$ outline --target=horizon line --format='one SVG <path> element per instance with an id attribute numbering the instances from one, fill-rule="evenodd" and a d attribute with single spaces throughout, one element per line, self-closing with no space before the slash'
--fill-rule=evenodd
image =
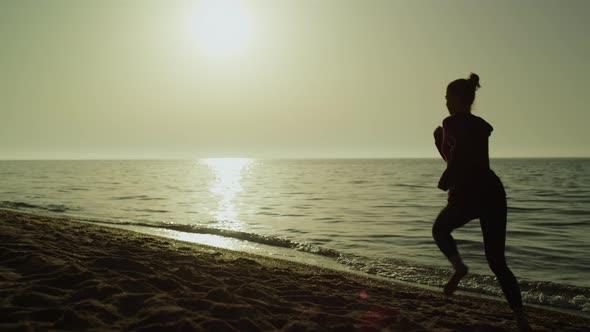
<path id="1" fill-rule="evenodd" d="M 407 160 L 414 159 L 431 159 L 435 160 L 442 159 L 439 157 L 257 157 L 237 156 L 235 157 L 160 157 L 162 158 L 146 157 L 137 158 L 131 157 L 118 157 L 96 158 L 16 158 L 12 159 L 8 158 L 0 158 L 0 161 L 166 161 L 164 160 L 177 161 L 204 160 L 209 159 L 241 159 L 264 160 L 397 160 L 403 159 Z M 501 156 L 497 157 L 490 157 L 489 160 L 500 159 L 590 159 L 590 156 Z"/>

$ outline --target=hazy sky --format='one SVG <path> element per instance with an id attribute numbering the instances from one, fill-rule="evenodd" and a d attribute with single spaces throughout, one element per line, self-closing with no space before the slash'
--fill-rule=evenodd
<path id="1" fill-rule="evenodd" d="M 472 71 L 480 75 L 482 85 L 473 111 L 496 127 L 490 141 L 492 157 L 531 156 L 590 156 L 590 38 L 590 1 L 525 1 L 263 0 L 257 1 L 93 0 L 50 1 L 0 0 L 0 159 L 31 158 L 290 157 L 437 157 L 431 133 L 446 115 L 444 96 L 447 83 Z"/>

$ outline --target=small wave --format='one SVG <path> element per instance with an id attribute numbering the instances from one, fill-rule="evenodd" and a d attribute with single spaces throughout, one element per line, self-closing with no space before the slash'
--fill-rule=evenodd
<path id="1" fill-rule="evenodd" d="M 267 212 L 256 212 L 257 215 L 275 216 L 279 216 L 280 215 L 279 213 Z"/>
<path id="2" fill-rule="evenodd" d="M 2 201 L 4 202 L 0 202 L 0 208 L 17 209 L 27 209 L 42 210 L 52 212 L 65 212 L 73 209 L 61 204 L 37 205 L 31 204 L 24 202 Z"/>
<path id="3" fill-rule="evenodd" d="M 307 205 L 295 205 L 297 206 L 293 206 L 293 208 L 298 209 L 304 210 L 308 210 L 312 208 L 311 206 Z"/>
<path id="4" fill-rule="evenodd" d="M 548 305 L 561 308 L 577 310 L 581 311 L 585 313 L 590 313 L 590 290 L 584 288 L 547 282 L 531 281 L 519 281 L 522 292 L 524 301 L 535 304 Z"/>
<path id="5" fill-rule="evenodd" d="M 298 242 L 283 238 L 258 234 L 237 231 L 227 230 L 191 225 L 167 225 L 165 228 L 178 231 L 187 232 L 216 235 L 244 240 L 248 241 L 272 246 L 295 249 L 296 250 L 328 257 L 338 257 L 341 255 L 338 251 L 317 246 Z"/>
<path id="6" fill-rule="evenodd" d="M 66 190 L 73 191 L 90 191 L 90 189 L 89 188 L 75 187 L 66 187 Z"/>
<path id="7" fill-rule="evenodd" d="M 566 215 L 579 216 L 586 216 L 588 213 L 588 211 L 586 210 L 566 209 L 561 209 L 560 208 L 559 213 Z"/>
<path id="8" fill-rule="evenodd" d="M 541 211 L 545 211 L 550 209 L 546 207 L 540 207 L 536 208 L 532 207 L 524 207 L 510 206 L 509 204 L 508 209 L 508 211 L 526 211 L 530 212 L 534 211 L 536 212 Z"/>
<path id="9" fill-rule="evenodd" d="M 572 226 L 576 226 L 585 225 L 590 223 L 590 220 L 581 220 L 579 221 L 539 221 L 539 224 L 544 226 L 547 227 L 559 227 Z"/>
<path id="10" fill-rule="evenodd" d="M 146 195 L 131 195 L 129 196 L 121 196 L 113 197 L 110 199 L 117 200 L 142 200 L 146 201 L 155 200 L 166 200 L 163 198 L 157 197 L 153 197 Z"/>
<path id="11" fill-rule="evenodd" d="M 314 218 L 314 220 L 325 221 L 338 221 L 333 217 L 321 217 L 317 218 Z"/>
<path id="12" fill-rule="evenodd" d="M 421 284 L 436 287 L 444 286 L 450 275 L 450 270 L 433 266 L 416 264 L 401 260 L 387 259 L 373 260 L 361 257 L 354 257 L 341 255 L 337 261 L 356 270 L 401 281 Z M 590 289 L 576 286 L 566 285 L 543 281 L 534 281 L 520 280 L 519 282 L 524 301 L 531 304 L 546 305 L 558 308 L 590 313 Z M 504 297 L 495 277 L 491 275 L 484 275 L 471 273 L 462 281 L 460 289 L 473 293 L 498 297 Z"/>
<path id="13" fill-rule="evenodd" d="M 231 230 L 227 230 L 197 225 L 182 225 L 166 223 L 154 224 L 126 222 L 92 221 L 96 223 L 118 225 L 135 226 L 167 229 L 187 233 L 206 234 L 215 235 L 243 240 L 266 245 L 278 247 L 296 249 L 294 250 L 305 252 L 322 256 L 335 258 L 341 255 L 338 251 L 309 244 L 296 242 L 288 239 L 277 237 Z"/>
<path id="14" fill-rule="evenodd" d="M 395 185 L 399 187 L 414 188 L 431 188 L 431 186 L 418 185 L 402 183 L 397 184 Z"/>
<path id="15" fill-rule="evenodd" d="M 0 204 L 2 207 L 11 208 L 38 208 L 38 206 L 30 204 L 23 202 L 18 202 L 4 201 Z"/>
<path id="16" fill-rule="evenodd" d="M 141 212 L 158 213 L 169 213 L 172 212 L 167 210 L 149 209 L 136 209 L 135 211 Z"/>
<path id="17" fill-rule="evenodd" d="M 71 209 L 61 204 L 50 204 L 48 205 L 41 208 L 43 208 L 48 211 L 55 212 L 65 212 Z"/>
<path id="18" fill-rule="evenodd" d="M 91 190 L 87 188 L 71 187 L 63 187 L 65 188 L 57 189 L 57 192 L 64 193 L 68 193 L 74 191 L 89 191 Z"/>
<path id="19" fill-rule="evenodd" d="M 368 236 L 368 241 L 371 241 L 371 239 L 388 238 L 402 237 L 402 236 L 395 234 L 373 234 Z"/>

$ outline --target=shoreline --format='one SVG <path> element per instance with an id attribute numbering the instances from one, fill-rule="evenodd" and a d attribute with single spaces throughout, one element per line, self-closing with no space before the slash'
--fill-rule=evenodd
<path id="1" fill-rule="evenodd" d="M 315 330 L 364 331 L 516 331 L 512 315 L 506 303 L 458 294 L 450 298 L 434 291 L 394 282 L 277 259 L 143 234 L 115 228 L 73 221 L 68 218 L 51 217 L 0 210 L 0 316 L 5 317 L 0 324 L 0 330 L 102 330 L 107 329 L 124 330 L 177 329 L 185 331 L 200 330 L 275 330 L 296 331 Z M 588 331 L 590 319 L 551 310 L 527 306 L 531 323 L 536 331 Z"/>

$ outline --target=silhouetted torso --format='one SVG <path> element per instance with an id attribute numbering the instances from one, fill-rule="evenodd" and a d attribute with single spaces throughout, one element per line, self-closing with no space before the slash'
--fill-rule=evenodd
<path id="1" fill-rule="evenodd" d="M 474 191 L 486 186 L 494 173 L 490 170 L 488 150 L 488 139 L 493 129 L 491 125 L 481 118 L 470 113 L 458 113 L 444 119 L 443 124 L 446 148 L 444 149 L 447 162 L 447 168 L 443 174 L 439 183 L 439 188 L 445 190 L 449 189 L 453 191 Z"/>

